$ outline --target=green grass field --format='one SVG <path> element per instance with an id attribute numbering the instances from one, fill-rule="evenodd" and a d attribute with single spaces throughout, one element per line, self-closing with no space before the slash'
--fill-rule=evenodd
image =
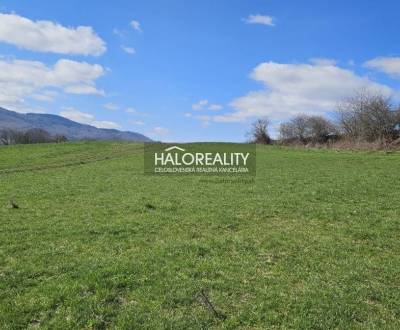
<path id="1" fill-rule="evenodd" d="M 199 176 L 144 176 L 142 146 L 137 144 L 103 142 L 0 147 L 0 328 L 89 329 L 266 329 L 400 329 L 400 154 L 296 149 L 272 147 L 258 147 L 255 184 L 210 182 Z M 10 199 L 19 204 L 19 209 L 10 208 Z"/>

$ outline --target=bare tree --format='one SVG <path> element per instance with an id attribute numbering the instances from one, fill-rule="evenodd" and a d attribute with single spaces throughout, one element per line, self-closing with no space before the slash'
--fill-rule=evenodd
<path id="1" fill-rule="evenodd" d="M 329 136 L 336 133 L 336 128 L 334 124 L 330 121 L 322 116 L 299 114 L 293 118 L 289 121 L 280 125 L 280 133 L 281 139 L 288 141 L 299 142 L 303 143 L 312 142 L 319 142 L 321 143 L 326 142 Z"/>
<path id="2" fill-rule="evenodd" d="M 262 119 L 258 119 L 254 122 L 253 122 L 251 130 L 249 134 L 250 135 L 250 139 L 252 143 L 267 144 L 271 144 L 271 139 L 269 136 L 268 132 L 269 120 L 266 118 Z"/>
<path id="3" fill-rule="evenodd" d="M 379 140 L 394 140 L 398 135 L 398 127 L 400 120 L 399 111 L 395 111 L 389 98 L 380 93 L 375 93 L 364 89 L 359 91 L 352 97 L 346 99 L 339 104 L 337 108 L 337 114 L 340 127 L 344 135 L 353 139 L 371 142 Z"/>
<path id="4" fill-rule="evenodd" d="M 38 129 L 34 128 L 36 129 L 31 129 L 27 131 L 20 131 L 9 129 L 0 130 L 0 145 L 24 144 L 41 143 L 58 142 L 56 143 L 68 141 L 65 136 L 59 135 L 52 136 L 46 131 L 42 129 Z"/>
<path id="5" fill-rule="evenodd" d="M 329 120 L 321 116 L 309 116 L 308 119 L 307 124 L 309 136 L 315 142 L 323 143 L 327 141 L 330 138 L 328 137 L 337 135 L 337 129 L 335 125 Z"/>
<path id="6" fill-rule="evenodd" d="M 282 140 L 286 140 L 286 141 L 290 140 L 294 140 L 298 138 L 297 137 L 295 133 L 294 125 L 290 122 L 285 122 L 287 123 L 281 123 L 279 128 L 280 138 Z"/>
<path id="7" fill-rule="evenodd" d="M 43 143 L 52 142 L 53 140 L 51 135 L 46 131 L 42 129 L 34 128 L 29 130 L 25 133 L 26 144 L 27 142 L 28 144 L 35 143 Z"/>
<path id="8" fill-rule="evenodd" d="M 291 124 L 293 128 L 293 132 L 296 138 L 300 140 L 301 142 L 305 142 L 306 139 L 309 135 L 308 129 L 309 131 L 308 123 L 309 117 L 304 114 L 300 114 L 291 119 L 289 123 Z"/>
<path id="9" fill-rule="evenodd" d="M 10 129 L 5 129 L 0 131 L 0 144 L 5 145 L 9 145 L 21 143 L 24 143 L 24 134 L 25 133 Z"/>
<path id="10" fill-rule="evenodd" d="M 281 139 L 286 140 L 291 140 L 304 143 L 310 135 L 309 122 L 309 116 L 305 114 L 299 114 L 294 117 L 287 122 L 280 125 L 280 133 Z"/>
<path id="11" fill-rule="evenodd" d="M 3 130 L 1 131 L 0 132 L 0 145 L 8 145 L 12 144 L 13 140 L 12 142 L 11 136 L 9 130 Z"/>

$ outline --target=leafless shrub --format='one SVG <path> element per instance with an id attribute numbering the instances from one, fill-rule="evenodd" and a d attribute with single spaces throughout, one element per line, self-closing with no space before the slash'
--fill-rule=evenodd
<path id="1" fill-rule="evenodd" d="M 250 140 L 252 143 L 267 144 L 271 144 L 271 139 L 269 136 L 268 132 L 269 120 L 265 118 L 263 119 L 259 119 L 255 121 L 252 125 L 252 126 L 251 130 L 249 134 L 250 136 Z"/>
<path id="2" fill-rule="evenodd" d="M 305 144 L 310 142 L 313 143 L 324 143 L 328 141 L 332 136 L 337 136 L 337 130 L 335 126 L 332 122 L 325 118 L 321 116 L 313 115 L 299 114 L 293 118 L 289 121 L 281 124 L 280 127 L 280 134 L 281 140 L 293 143 L 300 143 Z"/>
<path id="3" fill-rule="evenodd" d="M 365 90 L 361 90 L 352 97 L 346 99 L 338 105 L 336 113 L 337 113 L 338 121 L 343 134 L 348 138 L 355 140 L 368 142 L 381 141 L 391 141 L 395 139 L 399 136 L 398 126 L 400 121 L 399 111 L 394 109 L 390 99 L 379 93 L 375 93 Z"/>

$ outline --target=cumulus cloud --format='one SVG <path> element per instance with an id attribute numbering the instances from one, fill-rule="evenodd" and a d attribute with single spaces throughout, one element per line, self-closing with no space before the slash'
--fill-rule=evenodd
<path id="1" fill-rule="evenodd" d="M 97 64 L 91 64 L 84 62 L 79 62 L 63 59 L 59 60 L 52 66 L 48 66 L 41 62 L 36 61 L 18 60 L 8 60 L 0 59 L 0 104 L 17 108 L 22 103 L 28 98 L 42 99 L 55 97 L 55 91 L 47 91 L 50 89 L 58 89 L 66 93 L 79 94 L 96 94 L 101 95 L 105 93 L 95 87 L 95 80 L 103 75 L 104 71 L 103 67 Z"/>
<path id="2" fill-rule="evenodd" d="M 128 54 L 133 55 L 137 52 L 136 51 L 135 48 L 131 47 L 123 46 L 121 46 L 121 49 Z"/>
<path id="3" fill-rule="evenodd" d="M 237 122 L 244 121 L 250 118 L 267 116 L 272 120 L 284 120 L 298 113 L 316 113 L 320 114 L 332 111 L 340 100 L 363 88 L 378 91 L 386 95 L 390 95 L 394 92 L 387 86 L 376 83 L 365 77 L 359 76 L 351 71 L 332 65 L 292 64 L 283 64 L 272 62 L 266 62 L 257 66 L 250 75 L 253 79 L 264 84 L 264 89 L 250 92 L 246 95 L 233 100 L 231 104 L 235 111 L 230 113 L 213 117 L 213 121 L 224 122 Z"/>
<path id="4" fill-rule="evenodd" d="M 64 54 L 95 55 L 102 55 L 106 50 L 106 43 L 93 31 L 92 27 L 86 26 L 79 26 L 75 28 L 65 27 L 57 23 L 49 21 L 33 21 L 27 18 L 14 14 L 0 14 L 0 42 L 12 44 L 25 49 L 42 52 L 50 52 Z"/>
<path id="5" fill-rule="evenodd" d="M 383 72 L 390 75 L 396 76 L 400 76 L 400 57 L 379 57 L 368 61 L 364 63 L 364 66 Z"/>
<path id="6" fill-rule="evenodd" d="M 260 24 L 269 26 L 273 26 L 275 25 L 274 18 L 270 16 L 257 14 L 255 15 L 250 15 L 246 18 L 242 20 L 248 24 Z"/>
<path id="7" fill-rule="evenodd" d="M 59 114 L 59 115 L 66 118 L 80 123 L 89 125 L 94 126 L 100 128 L 117 129 L 121 128 L 119 127 L 121 126 L 114 122 L 110 121 L 102 121 L 96 120 L 94 116 L 92 114 L 86 113 L 79 111 L 74 108 L 70 107 L 66 107 L 61 110 Z"/>
<path id="8" fill-rule="evenodd" d="M 139 32 L 142 32 L 141 26 L 140 22 L 139 22 L 136 20 L 132 20 L 130 23 L 131 27 L 135 30 Z"/>

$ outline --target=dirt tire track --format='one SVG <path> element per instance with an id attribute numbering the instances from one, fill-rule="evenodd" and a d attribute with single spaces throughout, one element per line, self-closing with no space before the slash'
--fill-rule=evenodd
<path id="1" fill-rule="evenodd" d="M 89 164 L 101 161 L 113 160 L 125 157 L 131 155 L 139 154 L 140 152 L 144 150 L 143 147 L 138 148 L 130 149 L 128 153 L 127 151 L 122 152 L 110 153 L 106 156 L 100 157 L 81 158 L 70 162 L 50 164 L 40 164 L 32 166 L 24 167 L 20 167 L 8 168 L 0 170 L 0 175 L 5 175 L 7 174 L 18 173 L 36 171 L 69 167 L 82 165 Z"/>

